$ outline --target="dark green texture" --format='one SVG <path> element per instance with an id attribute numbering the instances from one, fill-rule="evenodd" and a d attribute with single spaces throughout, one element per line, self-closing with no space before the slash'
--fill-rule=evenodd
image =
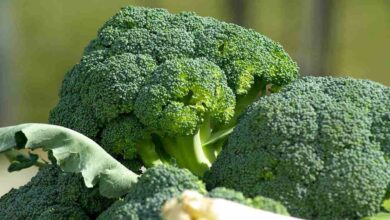
<path id="1" fill-rule="evenodd" d="M 205 177 L 209 187 L 223 186 L 241 191 L 248 196 L 262 195 L 282 202 L 287 208 L 291 215 L 311 219 L 354 219 L 372 215 L 379 211 L 390 180 L 389 166 L 390 128 L 390 88 L 371 81 L 346 78 L 316 77 L 305 77 L 287 86 L 278 93 L 262 98 L 251 106 L 238 124 L 221 153 Z"/>
<path id="2" fill-rule="evenodd" d="M 95 140 L 122 162 L 137 172 L 141 165 L 149 166 L 162 163 L 175 163 L 179 166 L 187 168 L 201 177 L 214 160 L 227 136 L 235 125 L 236 120 L 248 105 L 266 92 L 266 85 L 280 87 L 296 79 L 298 74 L 298 67 L 279 44 L 252 30 L 188 12 L 173 14 L 164 9 L 152 9 L 137 7 L 125 7 L 105 23 L 99 30 L 96 38 L 89 43 L 79 64 L 75 65 L 66 75 L 61 88 L 59 104 L 50 112 L 49 122 L 76 130 Z"/>
<path id="3" fill-rule="evenodd" d="M 46 166 L 47 162 L 37 156 L 30 158 L 22 152 L 17 150 L 29 150 L 42 149 L 46 151 L 50 150 L 49 159 L 54 163 L 58 165 L 66 172 L 81 173 L 84 180 L 85 185 L 90 188 L 98 184 L 100 193 L 107 198 L 116 198 L 122 196 L 127 193 L 133 183 L 137 181 L 138 175 L 128 169 L 100 147 L 97 143 L 78 132 L 64 127 L 46 124 L 28 123 L 18 125 L 0 128 L 0 153 L 4 153 L 11 163 L 9 169 L 23 169 L 33 165 L 40 166 Z M 24 158 L 23 161 L 20 157 Z"/>
<path id="4" fill-rule="evenodd" d="M 85 186 L 81 175 L 62 172 L 58 166 L 50 165 L 40 169 L 36 176 L 28 183 L 18 189 L 13 189 L 9 192 L 0 198 L 0 219 L 13 219 L 17 220 L 34 219 L 93 219 L 104 210 L 108 208 L 114 201 L 100 196 L 98 188 L 87 189 Z"/>
<path id="5" fill-rule="evenodd" d="M 279 202 L 272 199 L 266 198 L 261 196 L 257 196 L 253 198 L 247 198 L 240 192 L 222 187 L 217 187 L 210 191 L 207 196 L 213 198 L 219 198 L 228 200 L 236 202 L 255 208 L 283 215 L 289 215 L 289 214 L 286 208 Z"/>
<path id="6" fill-rule="evenodd" d="M 185 190 L 194 190 L 202 193 L 206 192 L 204 184 L 195 176 L 190 171 L 167 165 L 158 165 L 149 169 L 143 174 L 141 176 L 138 181 L 124 199 L 116 202 L 97 218 L 101 220 L 116 219 L 127 219 L 136 220 L 134 219 L 150 220 L 161 219 L 160 212 L 161 214 L 161 207 L 167 200 L 178 196 Z"/>

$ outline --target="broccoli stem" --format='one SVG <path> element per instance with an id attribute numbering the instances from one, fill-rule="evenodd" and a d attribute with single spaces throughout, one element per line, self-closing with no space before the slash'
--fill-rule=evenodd
<path id="1" fill-rule="evenodd" d="M 206 156 L 206 153 L 204 152 L 200 136 L 200 130 L 196 134 L 192 136 L 185 136 L 172 138 L 168 137 L 162 139 L 164 149 L 168 154 L 174 158 L 179 167 L 184 167 L 188 169 L 198 176 L 202 176 L 205 171 L 208 170 L 211 165 L 211 163 Z"/>
<path id="2" fill-rule="evenodd" d="M 218 131 L 214 133 L 210 125 L 211 124 L 209 120 L 205 120 L 201 125 L 198 131 L 192 136 L 170 137 L 161 138 L 161 142 L 164 150 L 167 154 L 173 157 L 178 166 L 186 168 L 193 172 L 195 174 L 201 177 L 205 171 L 209 170 L 213 161 L 215 160 L 217 155 L 222 147 L 224 141 L 227 137 L 233 130 L 233 128 L 230 128 Z"/>
<path id="3" fill-rule="evenodd" d="M 222 146 L 224 143 L 229 134 L 233 133 L 234 127 L 228 127 L 228 128 L 221 130 L 211 134 L 207 140 L 203 143 L 203 147 L 209 160 L 211 163 L 214 162 L 217 156 L 222 148 Z"/>
<path id="4" fill-rule="evenodd" d="M 160 157 L 158 154 L 156 150 L 156 147 L 152 140 L 143 140 L 142 143 L 137 144 L 137 151 L 143 162 L 146 167 L 150 167 L 155 165 L 162 164 L 162 160 L 161 162 Z"/>

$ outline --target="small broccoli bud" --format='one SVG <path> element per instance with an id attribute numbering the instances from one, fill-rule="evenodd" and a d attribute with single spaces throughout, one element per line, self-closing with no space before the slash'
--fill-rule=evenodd
<path id="1" fill-rule="evenodd" d="M 98 217 L 99 220 L 118 219 L 161 219 L 160 212 L 163 203 L 172 198 L 177 196 L 186 189 L 193 190 L 203 193 L 206 192 L 204 184 L 195 176 L 189 171 L 185 169 L 180 169 L 176 167 L 164 165 L 158 165 L 144 171 L 146 172 L 140 176 L 139 180 L 132 188 L 125 198 L 116 202 Z"/>

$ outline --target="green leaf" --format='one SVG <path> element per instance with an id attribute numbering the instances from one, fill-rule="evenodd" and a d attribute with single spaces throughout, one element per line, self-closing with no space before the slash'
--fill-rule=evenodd
<path id="1" fill-rule="evenodd" d="M 0 128 L 0 153 L 14 149 L 34 149 L 41 148 L 47 151 L 52 149 L 53 155 L 57 160 L 57 164 L 66 172 L 70 172 L 81 173 L 84 179 L 85 185 L 90 188 L 98 184 L 101 195 L 110 198 L 120 197 L 128 192 L 131 187 L 137 180 L 139 176 L 129 170 L 100 147 L 97 143 L 85 136 L 77 132 L 67 128 L 59 126 L 44 124 L 36 124 L 32 123 Z"/>

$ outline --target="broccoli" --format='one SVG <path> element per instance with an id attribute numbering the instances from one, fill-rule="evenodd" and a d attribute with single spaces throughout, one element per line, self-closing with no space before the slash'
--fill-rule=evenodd
<path id="1" fill-rule="evenodd" d="M 228 189 L 224 187 L 217 187 L 208 192 L 207 196 L 213 198 L 219 198 L 228 200 L 236 202 L 255 208 L 283 215 L 289 215 L 288 211 L 287 210 L 281 203 L 276 201 L 272 199 L 266 198 L 261 196 L 257 196 L 253 198 L 246 198 L 243 194 L 243 193 L 230 189 Z"/>
<path id="2" fill-rule="evenodd" d="M 170 199 L 177 197 L 186 190 L 193 190 L 205 195 L 207 193 L 203 182 L 200 180 L 187 169 L 182 169 L 169 165 L 158 165 L 151 168 L 147 169 L 145 173 L 140 176 L 139 180 L 131 189 L 125 198 L 115 203 L 97 218 L 101 220 L 110 219 L 162 219 L 161 214 L 161 209 L 164 203 Z M 208 193 L 208 197 L 221 198 L 237 202 L 246 205 L 276 213 L 288 215 L 286 209 L 279 203 L 271 199 L 260 197 L 252 199 L 245 198 L 242 193 L 232 190 L 224 188 L 217 188 Z"/>
<path id="3" fill-rule="evenodd" d="M 379 210 L 389 185 L 390 177 L 389 169 L 390 141 L 390 89 L 380 84 L 366 80 L 346 78 L 318 77 L 305 77 L 285 87 L 278 93 L 263 97 L 252 105 L 243 116 L 210 170 L 204 177 L 208 188 L 223 186 L 241 191 L 247 196 L 262 195 L 282 202 L 293 216 L 311 219 L 354 219 L 375 214 Z"/>
<path id="4" fill-rule="evenodd" d="M 161 207 L 165 201 L 178 195 L 186 189 L 198 191 L 202 193 L 206 192 L 204 184 L 195 176 L 191 172 L 187 170 L 168 165 L 158 165 L 146 170 L 140 177 L 138 181 L 131 189 L 124 199 L 116 202 L 98 217 L 99 220 L 109 219 L 160 219 L 160 211 Z"/>
<path id="5" fill-rule="evenodd" d="M 52 110 L 49 117 L 49 123 L 67 127 L 82 133 L 99 143 L 110 153 L 124 164 L 137 173 L 142 166 L 150 167 L 162 163 L 175 164 L 188 169 L 200 177 L 210 167 L 236 123 L 237 119 L 247 106 L 260 96 L 265 95 L 267 89 L 274 91 L 296 79 L 298 75 L 298 67 L 279 44 L 249 29 L 187 12 L 172 14 L 164 9 L 152 9 L 137 7 L 125 7 L 103 25 L 98 32 L 96 39 L 92 40 L 85 50 L 80 62 L 67 73 L 62 84 L 59 103 Z"/>
<path id="6" fill-rule="evenodd" d="M 9 192 L 0 198 L 0 219 L 59 219 L 93 219 L 112 204 L 114 200 L 105 198 L 100 195 L 97 188 L 90 189 L 86 188 L 82 179 L 79 175 L 67 173 L 63 173 L 59 167 L 54 165 L 48 165 L 40 169 L 35 177 L 27 184 L 17 189 L 13 189 Z"/>

